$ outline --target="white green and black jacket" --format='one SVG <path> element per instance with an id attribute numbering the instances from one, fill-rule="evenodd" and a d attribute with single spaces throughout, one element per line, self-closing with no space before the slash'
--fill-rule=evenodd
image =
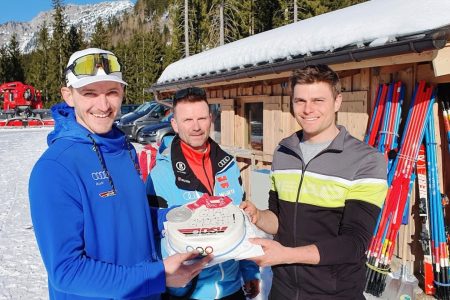
<path id="1" fill-rule="evenodd" d="M 274 276 L 270 299 L 364 299 L 363 292 L 365 277 L 365 253 L 372 236 L 379 212 L 387 193 L 386 164 L 384 157 L 373 148 L 351 136 L 344 127 L 338 126 L 340 132 L 327 148 L 310 160 L 308 164 L 304 164 L 299 144 L 302 137 L 302 131 L 297 132 L 280 142 L 274 154 L 271 177 L 272 184 L 269 200 L 269 209 L 278 217 L 279 227 L 275 239 L 285 246 L 292 247 L 314 244 L 319 248 L 320 260 L 318 265 L 297 264 L 273 266 Z"/>

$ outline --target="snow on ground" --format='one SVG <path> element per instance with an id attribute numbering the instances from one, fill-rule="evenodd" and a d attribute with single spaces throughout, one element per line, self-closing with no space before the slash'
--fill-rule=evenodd
<path id="1" fill-rule="evenodd" d="M 0 299 L 48 299 L 47 284 L 47 277 L 35 239 L 30 216 L 28 196 L 28 182 L 31 169 L 37 160 L 47 147 L 46 138 L 51 128 L 29 128 L 25 129 L 0 129 L 0 216 Z M 270 280 L 271 274 L 270 269 L 265 269 L 262 275 L 264 282 L 262 294 L 256 299 L 261 300 L 266 299 L 270 288 Z M 138 144 L 134 144 L 138 152 L 143 148 Z M 380 299 L 367 294 L 367 299 Z M 426 298 L 415 297 L 420 300 Z"/>
<path id="2" fill-rule="evenodd" d="M 28 190 L 28 182 L 30 173 L 36 161 L 47 148 L 46 138 L 51 128 L 23 128 L 19 129 L 0 129 L 0 237 L 0 300 L 7 299 L 48 299 L 47 282 L 47 275 L 41 259 L 34 235 L 29 209 Z M 270 287 L 271 270 L 265 269 L 263 273 L 265 284 L 263 288 L 263 294 L 256 299 L 264 300 Z M 134 144 L 138 152 L 143 148 L 140 144 Z"/>
<path id="3" fill-rule="evenodd" d="M 41 259 L 34 236 L 29 209 L 28 192 L 28 182 L 30 173 L 34 164 L 46 148 L 46 137 L 51 128 L 36 128 L 34 129 L 0 129 L 0 136 L 0 227 L 0 299 L 48 299 L 46 272 Z"/>

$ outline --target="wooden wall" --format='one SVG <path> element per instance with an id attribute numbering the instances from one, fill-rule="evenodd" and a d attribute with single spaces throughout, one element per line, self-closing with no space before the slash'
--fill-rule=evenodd
<path id="1" fill-rule="evenodd" d="M 222 103 L 222 139 L 221 143 L 233 149 L 248 149 L 240 152 L 236 150 L 235 154 L 241 168 L 244 185 L 248 198 L 251 199 L 250 190 L 250 171 L 254 168 L 270 168 L 273 151 L 281 139 L 300 129 L 290 112 L 290 89 L 287 77 L 270 80 L 237 83 L 212 87 L 208 87 L 209 98 Z M 364 138 L 369 117 L 373 110 L 378 84 L 401 81 L 405 84 L 406 90 L 402 113 L 403 120 L 405 121 L 416 81 L 424 79 L 431 84 L 450 82 L 450 75 L 435 77 L 431 61 L 417 61 L 409 63 L 402 59 L 400 64 L 393 64 L 366 66 L 362 68 L 342 69 L 342 66 L 338 66 L 343 92 L 343 103 L 340 110 L 337 114 L 337 123 L 343 125 L 356 137 L 360 139 Z M 405 257 L 417 272 L 423 255 L 419 241 L 420 225 L 417 216 L 418 205 L 414 202 L 411 209 L 409 224 L 401 228 L 395 253 L 398 257 Z M 263 151 L 250 151 L 247 140 L 247 125 L 244 115 L 244 105 L 251 102 L 263 102 Z M 445 134 L 442 119 L 435 107 L 435 116 L 439 121 L 436 126 L 438 149 L 438 161 L 442 191 L 450 192 L 450 158 L 445 139 L 443 144 L 440 137 L 445 138 Z"/>

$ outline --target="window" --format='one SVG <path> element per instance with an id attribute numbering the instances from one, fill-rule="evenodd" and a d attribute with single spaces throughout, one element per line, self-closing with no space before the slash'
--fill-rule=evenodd
<path id="1" fill-rule="evenodd" d="M 211 126 L 210 135 L 211 138 L 218 143 L 221 143 L 221 111 L 220 104 L 216 103 L 218 104 L 209 104 L 211 114 L 212 118 L 212 122 Z"/>
<path id="2" fill-rule="evenodd" d="M 254 150 L 263 151 L 263 102 L 253 102 L 251 103 L 245 103 L 244 110 L 245 108 L 245 117 L 247 124 L 247 139 L 249 147 Z"/>

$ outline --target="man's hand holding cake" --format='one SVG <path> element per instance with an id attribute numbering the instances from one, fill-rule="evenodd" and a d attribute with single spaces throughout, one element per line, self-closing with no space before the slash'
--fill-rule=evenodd
<path id="1" fill-rule="evenodd" d="M 186 264 L 185 262 L 193 259 L 199 256 L 199 251 L 192 251 L 192 252 L 176 254 L 168 257 L 163 261 L 166 275 L 166 287 L 183 287 L 187 285 L 194 277 L 198 275 L 207 263 L 212 259 L 212 255 L 208 255 L 204 257 L 199 261 L 193 264 Z"/>

